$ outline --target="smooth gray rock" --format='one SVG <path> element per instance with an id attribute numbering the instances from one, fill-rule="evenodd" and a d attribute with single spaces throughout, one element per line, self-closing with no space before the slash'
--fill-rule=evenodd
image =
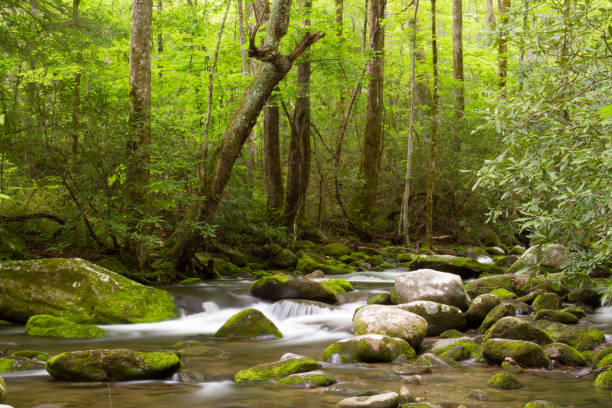
<path id="1" fill-rule="evenodd" d="M 398 274 L 395 280 L 395 291 L 397 292 L 399 303 L 407 303 L 418 300 L 428 300 L 448 305 L 457 307 L 463 311 L 468 309 L 470 302 L 467 294 L 465 290 L 460 276 L 451 273 L 441 272 L 429 269 L 422 269 L 414 271 Z"/>

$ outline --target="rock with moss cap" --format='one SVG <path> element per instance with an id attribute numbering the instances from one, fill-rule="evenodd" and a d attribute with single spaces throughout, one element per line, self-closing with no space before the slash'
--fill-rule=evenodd
<path id="1" fill-rule="evenodd" d="M 532 304 L 533 309 L 537 311 L 544 309 L 549 309 L 556 310 L 560 308 L 561 302 L 561 297 L 555 293 L 551 293 L 547 292 L 548 293 L 543 293 L 537 296 L 534 300 Z"/>
<path id="2" fill-rule="evenodd" d="M 0 291 L 4 294 L 0 299 L 0 318 L 17 322 L 26 322 L 31 315 L 47 314 L 64 318 L 77 323 L 92 323 L 99 324 L 152 322 L 169 319 L 176 316 L 173 297 L 165 291 L 145 286 L 89 262 L 77 258 L 63 259 L 56 258 L 27 261 L 13 261 L 0 263 Z"/>
<path id="3" fill-rule="evenodd" d="M 230 317 L 214 335 L 216 337 L 241 338 L 282 338 L 283 336 L 275 324 L 260 311 L 255 309 L 245 309 Z"/>
<path id="4" fill-rule="evenodd" d="M 450 329 L 440 333 L 439 337 L 442 339 L 449 339 L 460 338 L 465 336 L 465 333 L 455 329 Z"/>
<path id="5" fill-rule="evenodd" d="M 337 363 L 366 362 L 390 362 L 401 356 L 409 359 L 415 357 L 415 351 L 407 342 L 399 338 L 391 337 L 378 334 L 367 334 L 341 340 L 328 346 L 323 354 L 323 359 L 328 362 Z"/>
<path id="6" fill-rule="evenodd" d="M 392 305 L 393 304 L 390 293 L 379 293 L 381 294 L 376 294 L 369 297 L 367 301 L 367 305 L 368 304 Z"/>
<path id="7" fill-rule="evenodd" d="M 304 373 L 293 374 L 278 380 L 274 383 L 276 384 L 292 388 L 304 388 L 308 389 L 320 387 L 326 387 L 336 383 L 335 377 L 323 371 L 317 370 Z"/>
<path id="8" fill-rule="evenodd" d="M 491 292 L 493 290 L 500 288 L 504 288 L 510 291 L 514 291 L 516 278 L 512 275 L 488 275 L 474 280 L 468 283 L 466 283 L 465 288 L 469 295 L 474 297 Z"/>
<path id="9" fill-rule="evenodd" d="M 504 317 L 516 315 L 516 309 L 515 305 L 509 302 L 503 302 L 490 310 L 485 317 L 480 326 L 479 329 L 480 332 L 484 332 L 493 325 L 497 321 Z"/>
<path id="10" fill-rule="evenodd" d="M 497 288 L 490 292 L 490 294 L 498 296 L 501 300 L 509 299 L 517 297 L 516 293 L 513 292 L 504 288 Z"/>
<path id="11" fill-rule="evenodd" d="M 541 400 L 536 400 L 527 403 L 522 407 L 525 408 L 561 408 L 561 406 L 549 401 Z"/>
<path id="12" fill-rule="evenodd" d="M 339 408 L 396 408 L 400 401 L 400 397 L 398 393 L 392 392 L 389 392 L 370 396 L 362 396 L 347 398 L 338 402 L 336 406 Z"/>
<path id="13" fill-rule="evenodd" d="M 501 364 L 508 356 L 523 366 L 531 368 L 547 367 L 550 362 L 543 349 L 535 343 L 521 340 L 499 339 L 491 339 L 483 343 L 483 356 L 488 362 L 496 364 Z"/>
<path id="14" fill-rule="evenodd" d="M 484 274 L 500 274 L 505 273 L 505 269 L 494 264 L 482 263 L 472 258 L 466 257 L 459 257 L 448 255 L 419 255 L 411 261 L 410 268 L 415 270 L 418 269 L 431 269 L 444 272 L 447 272 L 459 275 L 463 278 L 474 278 Z"/>
<path id="15" fill-rule="evenodd" d="M 518 389 L 523 387 L 523 386 L 514 375 L 506 372 L 502 372 L 497 374 L 496 374 L 489 379 L 488 384 L 490 386 L 499 389 Z"/>
<path id="16" fill-rule="evenodd" d="M 526 250 L 513 265 L 509 268 L 508 273 L 528 273 L 535 270 L 537 272 L 555 272 L 559 271 L 562 265 L 566 263 L 569 258 L 570 254 L 569 250 L 564 246 L 560 244 L 547 244 L 545 245 L 533 246 Z"/>
<path id="17" fill-rule="evenodd" d="M 398 337 L 407 341 L 413 347 L 417 347 L 425 337 L 427 330 L 427 321 L 417 314 L 406 311 L 394 306 L 374 305 L 368 305 L 359 309 L 355 314 L 353 318 L 354 335 L 371 334 L 380 334 L 392 337 Z"/>
<path id="18" fill-rule="evenodd" d="M 350 283 L 341 279 L 314 279 L 292 278 L 286 275 L 273 275 L 258 280 L 251 285 L 250 290 L 252 295 L 266 300 L 299 299 L 319 301 L 332 304 L 337 302 L 338 298 L 338 294 L 346 292 L 353 289 Z"/>
<path id="19" fill-rule="evenodd" d="M 313 254 L 304 254 L 298 261 L 296 267 L 296 271 L 302 274 L 307 274 L 319 269 L 326 274 L 342 274 L 351 272 L 351 269 L 342 263 L 334 260 L 326 260 Z"/>
<path id="20" fill-rule="evenodd" d="M 562 343 L 553 343 L 546 346 L 545 351 L 546 354 L 550 359 L 555 361 L 559 364 L 567 366 L 582 367 L 587 365 L 586 359 L 583 354 L 576 349 L 566 344 Z"/>
<path id="21" fill-rule="evenodd" d="M 107 332 L 99 327 L 92 325 L 74 323 L 65 319 L 49 315 L 36 315 L 30 317 L 27 322 L 25 328 L 26 333 L 31 336 L 47 337 L 70 338 L 84 339 L 89 338 L 97 338 L 106 336 Z"/>
<path id="22" fill-rule="evenodd" d="M 586 312 L 581 308 L 576 306 L 569 306 L 562 309 L 560 310 L 563 312 L 571 313 L 579 319 L 583 318 L 586 316 Z"/>
<path id="23" fill-rule="evenodd" d="M 35 358 L 22 357 L 11 355 L 10 357 L 0 358 L 0 372 L 13 372 L 18 371 L 40 369 L 44 367 L 44 362 Z"/>
<path id="24" fill-rule="evenodd" d="M 472 302 L 469 308 L 466 312 L 465 315 L 467 323 L 471 326 L 476 326 L 480 325 L 487 315 L 495 306 L 499 305 L 501 301 L 499 297 L 493 294 L 483 294 L 476 297 Z"/>
<path id="25" fill-rule="evenodd" d="M 352 253 L 351 249 L 347 246 L 341 243 L 335 242 L 324 245 L 321 249 L 321 254 L 332 257 L 339 257 L 345 255 L 349 255 Z"/>
<path id="26" fill-rule="evenodd" d="M 612 370 L 608 370 L 601 373 L 596 377 L 595 384 L 596 386 L 601 387 L 607 389 L 612 389 Z"/>
<path id="27" fill-rule="evenodd" d="M 424 318 L 427 322 L 427 336 L 436 336 L 445 331 L 451 329 L 464 329 L 466 326 L 466 318 L 459 308 L 435 302 L 423 300 L 397 305 L 396 307 L 416 314 Z"/>
<path id="28" fill-rule="evenodd" d="M 453 361 L 463 361 L 471 358 L 478 359 L 481 355 L 480 345 L 472 341 L 461 340 L 443 347 L 439 347 L 431 351 L 435 354 L 446 360 Z"/>
<path id="29" fill-rule="evenodd" d="M 542 330 L 525 320 L 517 317 L 508 316 L 502 318 L 493 324 L 487 331 L 483 339 L 483 341 L 493 338 L 499 338 L 530 341 L 542 345 L 546 345 L 553 342 L 551 338 Z"/>
<path id="30" fill-rule="evenodd" d="M 285 269 L 291 269 L 295 267 L 298 261 L 298 257 L 290 250 L 282 247 L 274 257 L 272 263 L 274 267 Z"/>
<path id="31" fill-rule="evenodd" d="M 592 362 L 594 367 L 599 368 L 608 364 L 601 364 L 599 363 L 603 360 L 610 361 L 609 365 L 610 364 L 612 364 L 612 357 L 608 357 L 608 356 L 612 356 L 612 344 L 606 344 L 607 347 L 604 348 L 596 352 L 593 357 Z"/>
<path id="32" fill-rule="evenodd" d="M 301 357 L 295 357 L 282 360 L 276 362 L 260 364 L 250 368 L 238 371 L 233 380 L 238 383 L 243 382 L 264 382 L 279 379 L 294 374 L 312 371 L 320 369 L 319 363 L 312 359 Z"/>
<path id="33" fill-rule="evenodd" d="M 597 346 L 597 345 L 605 342 L 605 335 L 601 330 L 585 325 L 567 325 L 562 323 L 552 322 L 545 320 L 537 320 L 535 324 L 547 333 L 555 342 L 559 342 L 567 344 L 581 351 L 587 350 L 591 350 Z"/>
<path id="34" fill-rule="evenodd" d="M 99 349 L 91 350 L 65 352 L 53 357 L 47 361 L 46 368 L 50 375 L 57 380 L 71 381 L 97 382 L 142 380 L 151 379 L 164 379 L 173 375 L 182 366 L 176 354 L 168 352 L 140 352 L 124 349 Z"/>
<path id="35" fill-rule="evenodd" d="M 574 314 L 557 310 L 547 309 L 541 309 L 535 314 L 534 319 L 537 320 L 545 320 L 567 324 L 574 324 L 578 323 L 578 318 Z"/>
<path id="36" fill-rule="evenodd" d="M 397 294 L 399 303 L 407 303 L 418 300 L 427 300 L 457 307 L 461 310 L 466 310 L 469 306 L 470 302 L 459 275 L 427 269 L 419 270 L 398 274 L 395 279 L 395 291 Z"/>
<path id="37" fill-rule="evenodd" d="M 51 355 L 45 352 L 40 351 L 36 350 L 18 350 L 10 353 L 7 357 L 21 357 L 25 358 L 38 360 L 42 362 L 46 362 L 51 356 Z"/>

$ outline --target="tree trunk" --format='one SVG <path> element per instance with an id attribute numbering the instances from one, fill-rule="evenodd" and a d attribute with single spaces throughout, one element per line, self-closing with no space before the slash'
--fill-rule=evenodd
<path id="1" fill-rule="evenodd" d="M 439 102 L 438 85 L 438 53 L 437 44 L 436 21 L 436 0 L 431 0 L 432 16 L 432 29 L 431 33 L 432 39 L 432 57 L 433 79 L 432 125 L 430 144 L 430 154 L 429 158 L 427 182 L 426 201 L 426 235 L 425 239 L 427 248 L 433 250 L 433 197 L 435 173 L 435 154 L 438 125 L 438 106 Z"/>
<path id="2" fill-rule="evenodd" d="M 267 192 L 267 207 L 273 216 L 278 216 L 283 206 L 284 191 L 280 155 L 279 127 L 280 119 L 278 95 L 280 91 L 278 86 L 275 91 L 270 97 L 263 111 L 264 159 L 265 176 Z"/>
<path id="3" fill-rule="evenodd" d="M 245 46 L 247 42 L 245 31 L 245 25 L 244 12 L 242 0 L 237 0 L 237 12 L 239 24 L 239 30 L 241 51 L 242 67 L 242 74 L 246 79 L 249 75 L 249 63 Z M 253 174 L 253 169 L 255 166 L 256 161 L 257 149 L 255 142 L 256 138 L 256 134 L 255 129 L 253 129 L 247 140 L 247 151 L 249 152 L 247 156 L 247 176 L 251 181 Z"/>
<path id="4" fill-rule="evenodd" d="M 464 115 L 465 105 L 464 71 L 463 62 L 462 25 L 463 27 L 462 14 L 462 0 L 453 0 L 453 33 L 452 37 L 453 43 L 453 67 L 455 80 L 459 82 L 454 91 L 455 101 L 456 106 L 455 111 L 455 119 L 459 119 Z"/>
<path id="5" fill-rule="evenodd" d="M 75 74 L 73 94 L 73 110 L 71 130 L 72 136 L 70 171 L 73 172 L 77 159 L 79 136 L 80 106 L 80 97 L 81 73 L 79 72 Z M 73 16 L 75 27 L 78 27 L 78 11 L 80 0 L 73 0 Z M 79 53 L 77 57 L 80 63 L 83 56 Z"/>
<path id="6" fill-rule="evenodd" d="M 370 57 L 368 69 L 368 88 L 366 102 L 366 113 L 364 137 L 360 163 L 360 178 L 363 182 L 363 186 L 357 200 L 356 211 L 366 223 L 371 219 L 376 200 L 379 167 L 382 153 L 382 141 L 383 137 L 382 126 L 384 63 L 384 28 L 381 24 L 384 14 L 386 0 L 371 0 L 369 14 L 370 38 Z"/>
<path id="7" fill-rule="evenodd" d="M 130 91 L 130 109 L 129 114 L 130 134 L 127 148 L 129 157 L 126 169 L 126 197 L 136 220 L 147 215 L 147 195 L 149 179 L 149 164 L 150 158 L 149 149 L 151 133 L 150 123 L 151 67 L 151 37 L 152 15 L 152 0 L 133 0 L 130 48 L 130 77 L 129 81 Z M 141 267 L 146 264 L 147 254 L 144 241 L 133 237 L 128 238 L 128 250 L 136 256 Z M 143 230 L 137 230 L 137 224 L 135 220 L 130 233 L 142 235 Z"/>
<path id="8" fill-rule="evenodd" d="M 486 24 L 488 30 L 491 31 L 495 29 L 496 21 L 495 23 L 495 18 L 494 5 L 493 0 L 487 0 Z"/>
<path id="9" fill-rule="evenodd" d="M 498 84 L 500 91 L 499 98 L 505 98 L 506 94 L 505 90 L 506 86 L 508 57 L 508 42 L 507 33 L 509 18 L 509 13 L 511 2 L 511 0 L 499 0 L 500 22 L 499 28 L 498 49 Z"/>

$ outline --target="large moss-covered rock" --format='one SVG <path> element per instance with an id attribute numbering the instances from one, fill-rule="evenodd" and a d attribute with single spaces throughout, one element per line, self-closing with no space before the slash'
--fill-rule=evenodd
<path id="1" fill-rule="evenodd" d="M 479 358 L 481 355 L 481 349 L 480 345 L 470 340 L 466 340 L 470 338 L 460 338 L 457 341 L 445 346 L 435 348 L 431 351 L 445 360 L 461 361 L 473 358 Z"/>
<path id="2" fill-rule="evenodd" d="M 508 270 L 509 273 L 524 273 L 533 271 L 534 269 L 538 272 L 550 272 L 559 271 L 561 267 L 566 263 L 570 256 L 570 251 L 564 246 L 560 244 L 548 244 L 540 246 L 533 246 L 523 253 L 520 257 Z"/>
<path id="3" fill-rule="evenodd" d="M 560 308 L 561 302 L 561 297 L 555 293 L 546 292 L 548 293 L 543 293 L 537 296 L 534 300 L 532 304 L 533 309 L 537 311 L 544 309 L 549 309 L 556 310 Z"/>
<path id="4" fill-rule="evenodd" d="M 607 389 L 612 389 L 612 370 L 608 370 L 601 373 L 596 377 L 595 384 L 596 386 L 601 387 Z"/>
<path id="5" fill-rule="evenodd" d="M 342 400 L 337 403 L 337 408 L 396 408 L 400 401 L 400 395 L 394 392 L 389 392 L 370 396 L 363 396 L 347 398 Z"/>
<path id="6" fill-rule="evenodd" d="M 421 300 L 395 306 L 402 309 L 416 314 L 424 318 L 427 322 L 427 336 L 436 336 L 445 331 L 451 329 L 456 329 L 463 330 L 466 326 L 466 318 L 460 309 L 456 307 L 430 301 Z"/>
<path id="7" fill-rule="evenodd" d="M 591 350 L 599 344 L 605 342 L 605 335 L 601 330 L 585 325 L 568 325 L 560 323 L 543 320 L 538 320 L 535 324 L 546 332 L 555 342 L 559 342 L 567 344 L 581 351 L 587 350 Z"/>
<path id="8" fill-rule="evenodd" d="M 482 322 L 479 329 L 480 332 L 484 332 L 496 322 L 500 319 L 507 316 L 515 316 L 516 312 L 516 308 L 514 304 L 508 302 L 504 302 L 496 306 L 489 311 Z"/>
<path id="9" fill-rule="evenodd" d="M 483 344 L 483 356 L 489 363 L 500 364 L 504 361 L 506 357 L 510 357 L 523 366 L 536 368 L 541 367 L 547 367 L 551 363 L 541 347 L 535 343 L 521 340 L 499 339 L 490 339 Z"/>
<path id="10" fill-rule="evenodd" d="M 553 342 L 551 338 L 542 330 L 524 319 L 508 316 L 502 318 L 493 324 L 487 331 L 483 339 L 483 341 L 493 338 L 499 338 L 530 341 L 542 345 L 546 345 Z"/>
<path id="11" fill-rule="evenodd" d="M 64 318 L 79 323 L 95 323 L 99 324 L 151 322 L 169 319 L 175 317 L 175 306 L 172 296 L 164 291 L 142 285 L 89 262 L 77 258 L 63 259 L 56 258 L 25 261 L 0 262 L 0 291 L 4 294 L 0 299 L 0 318 L 17 322 L 26 322 L 31 315 L 47 314 Z"/>
<path id="12" fill-rule="evenodd" d="M 599 368 L 612 363 L 612 345 L 606 344 L 606 347 L 596 352 L 593 357 L 592 362 L 594 367 Z"/>
<path id="13" fill-rule="evenodd" d="M 275 267 L 286 269 L 290 269 L 295 267 L 298 261 L 298 257 L 289 249 L 283 248 L 275 255 L 272 262 Z"/>
<path id="14" fill-rule="evenodd" d="M 297 357 L 281 360 L 276 362 L 260 364 L 250 368 L 238 371 L 234 378 L 234 382 L 262 382 L 276 380 L 294 374 L 307 372 L 319 369 L 320 365 L 315 360 L 301 357 Z"/>
<path id="15" fill-rule="evenodd" d="M 65 319 L 49 315 L 36 315 L 29 318 L 26 324 L 25 330 L 28 335 L 34 336 L 49 337 L 72 338 L 97 338 L 106 336 L 107 332 L 99 327 L 92 325 L 74 323 Z"/>
<path id="16" fill-rule="evenodd" d="M 337 295 L 353 289 L 350 283 L 341 279 L 314 279 L 292 278 L 285 275 L 274 275 L 260 279 L 252 284 L 250 290 L 252 295 L 266 300 L 299 299 L 319 301 L 327 303 L 336 303 L 338 299 Z"/>
<path id="17" fill-rule="evenodd" d="M 352 251 L 349 247 L 341 243 L 334 242 L 323 246 L 321 249 L 321 254 L 332 257 L 340 257 L 344 255 L 350 255 Z"/>
<path id="18" fill-rule="evenodd" d="M 431 269 L 444 272 L 447 272 L 459 275 L 463 278 L 474 278 L 484 274 L 501 274 L 505 273 L 505 269 L 494 264 L 482 263 L 472 258 L 466 257 L 459 257 L 448 255 L 420 255 L 413 259 L 409 267 L 414 270 L 421 269 Z"/>
<path id="19" fill-rule="evenodd" d="M 466 312 L 465 315 L 467 323 L 471 326 L 476 326 L 480 325 L 487 315 L 495 306 L 499 305 L 501 301 L 499 297 L 495 295 L 491 294 L 483 294 L 476 297 L 472 302 L 469 308 Z"/>
<path id="20" fill-rule="evenodd" d="M 413 347 L 417 347 L 421 342 L 425 336 L 427 331 L 427 321 L 418 315 L 394 306 L 374 305 L 368 305 L 359 309 L 353 317 L 354 335 L 373 334 L 381 334 L 387 336 L 400 338 L 406 340 Z"/>
<path id="21" fill-rule="evenodd" d="M 489 379 L 488 384 L 492 387 L 500 389 L 515 389 L 522 388 L 523 386 L 514 375 L 506 372 L 502 372 L 497 374 L 496 374 Z"/>
<path id="22" fill-rule="evenodd" d="M 395 290 L 398 297 L 399 303 L 407 303 L 418 300 L 427 300 L 457 307 L 463 311 L 469 307 L 470 302 L 459 275 L 427 269 L 398 274 L 395 280 Z"/>
<path id="23" fill-rule="evenodd" d="M 341 340 L 328 346 L 324 352 L 323 359 L 328 362 L 337 363 L 366 362 L 390 362 L 401 356 L 409 359 L 415 357 L 415 351 L 407 342 L 399 338 L 386 336 L 379 334 L 367 334 Z"/>
<path id="24" fill-rule="evenodd" d="M 515 292 L 515 284 L 516 278 L 511 275 L 489 275 L 474 280 L 466 284 L 465 287 L 470 296 L 474 297 L 491 292 L 491 291 L 499 288 L 503 288 Z"/>
<path id="25" fill-rule="evenodd" d="M 253 338 L 270 337 L 281 338 L 283 335 L 272 321 L 265 316 L 261 311 L 254 309 L 245 309 L 232 316 L 226 321 L 222 327 L 218 329 L 214 336 L 217 337 L 244 338 Z"/>
<path id="26" fill-rule="evenodd" d="M 276 381 L 276 384 L 294 388 L 304 388 L 308 389 L 320 387 L 326 387 L 336 383 L 335 377 L 323 371 L 317 370 L 304 373 L 293 374 Z"/>
<path id="27" fill-rule="evenodd" d="M 534 319 L 537 320 L 545 320 L 567 324 L 576 324 L 579 320 L 574 314 L 567 312 L 557 310 L 547 309 L 541 309 L 535 314 Z"/>
<path id="28" fill-rule="evenodd" d="M 179 369 L 181 364 L 176 354 L 167 352 L 140 352 L 124 349 L 100 349 L 96 350 L 76 351 L 62 353 L 49 359 L 46 365 L 46 369 L 53 378 L 65 381 L 83 381 L 87 382 L 143 380 L 148 379 L 164 379 L 169 377 Z"/>
<path id="29" fill-rule="evenodd" d="M 545 351 L 546 355 L 551 359 L 562 365 L 571 366 L 582 367 L 587 365 L 586 359 L 583 354 L 576 349 L 566 344 L 562 343 L 553 343 L 546 346 Z"/>
<path id="30" fill-rule="evenodd" d="M 338 261 L 324 260 L 311 254 L 312 255 L 303 255 L 298 261 L 296 267 L 296 271 L 303 274 L 307 274 L 319 269 L 326 274 L 342 274 L 351 272 L 351 269 Z"/>

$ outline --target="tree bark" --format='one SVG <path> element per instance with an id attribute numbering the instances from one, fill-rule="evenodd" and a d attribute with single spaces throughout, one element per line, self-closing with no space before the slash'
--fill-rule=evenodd
<path id="1" fill-rule="evenodd" d="M 431 0 L 432 16 L 432 27 L 431 31 L 432 41 L 432 57 L 433 79 L 432 125 L 430 144 L 430 151 L 428 169 L 426 199 L 426 235 L 425 239 L 427 248 L 433 250 L 433 197 L 435 173 L 435 154 L 437 134 L 439 122 L 438 111 L 439 100 L 438 85 L 438 55 L 436 25 L 436 0 Z"/>
<path id="2" fill-rule="evenodd" d="M 453 0 L 453 33 L 452 37 L 453 43 L 453 65 L 454 77 L 458 84 L 455 88 L 454 92 L 456 108 L 455 109 L 455 119 L 459 119 L 464 116 L 465 104 L 464 69 L 463 62 L 463 54 L 462 31 L 463 22 L 462 15 L 462 0 Z"/>
<path id="3" fill-rule="evenodd" d="M 280 119 L 278 94 L 281 90 L 277 87 L 275 92 L 270 97 L 263 111 L 264 161 L 265 178 L 267 191 L 267 206 L 269 211 L 275 216 L 279 215 L 283 205 L 284 191 L 280 155 L 280 148 L 279 127 Z"/>
<path id="4" fill-rule="evenodd" d="M 487 0 L 486 24 L 488 30 L 491 31 L 495 29 L 496 21 L 495 23 L 495 18 L 494 5 L 493 0 Z"/>
<path id="5" fill-rule="evenodd" d="M 72 136 L 70 171 L 74 171 L 77 159 L 79 136 L 80 106 L 80 97 L 81 75 L 81 71 L 75 74 L 73 94 L 73 110 L 71 130 Z M 78 11 L 80 0 L 73 0 L 73 16 L 75 27 L 78 27 Z M 82 57 L 79 52 L 77 59 L 81 62 Z"/>
<path id="6" fill-rule="evenodd" d="M 499 0 L 500 22 L 499 28 L 498 49 L 498 85 L 500 90 L 499 97 L 504 99 L 506 95 L 505 87 L 506 89 L 508 56 L 508 42 L 507 33 L 509 18 L 509 12 L 511 4 L 511 0 Z"/>

